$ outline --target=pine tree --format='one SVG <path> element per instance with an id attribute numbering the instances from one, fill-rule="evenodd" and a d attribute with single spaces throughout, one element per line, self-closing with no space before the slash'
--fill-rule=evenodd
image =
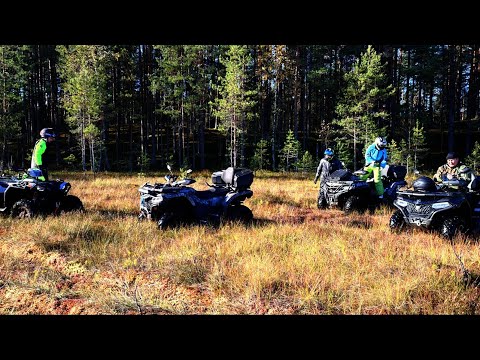
<path id="1" fill-rule="evenodd" d="M 269 165 L 270 163 L 269 159 L 268 150 L 269 144 L 267 140 L 261 139 L 256 145 L 255 152 L 252 158 L 251 163 L 251 167 L 255 170 L 262 170 L 266 169 Z"/>
<path id="2" fill-rule="evenodd" d="M 219 129 L 227 135 L 227 147 L 229 154 L 229 158 L 230 166 L 236 167 L 240 154 L 240 148 L 244 143 L 244 132 L 247 127 L 247 121 L 252 118 L 252 114 L 251 110 L 255 104 L 253 97 L 256 91 L 247 89 L 247 68 L 251 61 L 251 57 L 247 50 L 247 46 L 231 45 L 228 50 L 226 56 L 222 61 L 226 68 L 225 76 L 220 79 L 219 93 L 221 97 L 215 99 L 213 104 L 214 108 L 213 112 L 220 120 L 220 124 Z"/>
<path id="3" fill-rule="evenodd" d="M 336 147 L 334 148 L 332 147 L 337 155 L 337 157 L 340 161 L 344 163 L 345 168 L 355 170 L 353 163 L 353 159 L 351 149 L 350 149 L 345 137 L 341 138 L 342 137 L 338 138 L 335 138 Z"/>
<path id="4" fill-rule="evenodd" d="M 425 156 L 428 149 L 426 147 L 426 140 L 424 128 L 420 126 L 418 119 L 415 126 L 412 130 L 412 137 L 411 135 L 412 143 L 412 147 L 411 149 L 413 153 L 413 163 L 414 169 L 420 169 L 423 165 L 422 160 Z"/>
<path id="5" fill-rule="evenodd" d="M 385 121 L 389 115 L 380 104 L 389 96 L 393 94 L 393 86 L 385 84 L 386 77 L 381 62 L 381 56 L 376 53 L 377 52 L 369 45 L 367 49 L 355 63 L 351 71 L 345 74 L 346 87 L 342 98 L 338 104 L 336 110 L 338 117 L 335 122 L 343 131 L 348 137 L 348 142 L 353 146 L 353 165 L 355 168 L 358 164 L 357 158 L 358 144 L 362 144 L 363 147 L 368 146 L 376 136 L 385 136 Z"/>
<path id="6" fill-rule="evenodd" d="M 101 145 L 98 139 L 98 129 L 95 124 L 100 121 L 100 117 L 105 100 L 104 83 L 105 79 L 102 65 L 102 61 L 105 55 L 104 50 L 101 46 L 93 45 L 77 45 L 75 46 L 59 46 L 62 62 L 61 72 L 64 82 L 64 93 L 63 104 L 68 115 L 66 119 L 71 128 L 73 133 L 78 135 L 78 139 L 80 143 L 82 156 L 82 165 L 83 171 L 86 171 L 86 149 L 87 141 L 89 146 L 91 171 L 95 171 L 95 146 Z"/>
<path id="7" fill-rule="evenodd" d="M 1 147 L 0 170 L 3 170 L 5 162 L 8 162 L 7 153 L 7 146 L 9 141 L 13 141 L 18 139 L 20 135 L 20 124 L 22 104 L 21 90 L 24 83 L 24 74 L 22 67 L 24 60 L 20 47 L 12 45 L 0 45 L 0 141 Z"/>
<path id="8" fill-rule="evenodd" d="M 301 144 L 295 137 L 293 131 L 290 129 L 287 134 L 285 142 L 283 147 L 280 152 L 281 165 L 285 171 L 289 171 L 293 167 L 296 171 L 296 163 L 298 159 Z"/>
<path id="9" fill-rule="evenodd" d="M 297 163 L 297 167 L 303 172 L 309 172 L 313 170 L 314 170 L 315 166 L 314 159 L 313 161 L 313 157 L 310 153 L 307 149 L 299 161 Z"/>
<path id="10" fill-rule="evenodd" d="M 393 138 L 388 146 L 389 162 L 392 164 L 403 165 L 404 162 L 401 149 L 400 147 L 394 139 Z"/>
<path id="11" fill-rule="evenodd" d="M 475 171 L 474 172 L 478 174 L 477 170 L 480 166 L 480 144 L 477 140 L 474 145 L 473 149 L 470 155 L 465 158 L 465 164 L 471 167 L 471 169 Z"/>

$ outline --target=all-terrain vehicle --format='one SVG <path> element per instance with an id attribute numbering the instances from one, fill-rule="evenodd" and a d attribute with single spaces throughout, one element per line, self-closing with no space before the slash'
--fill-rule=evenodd
<path id="1" fill-rule="evenodd" d="M 480 177 L 473 177 L 469 182 L 461 179 L 445 179 L 438 185 L 431 177 L 421 176 L 413 182 L 411 189 L 399 191 L 394 205 L 397 209 L 390 217 L 389 225 L 391 230 L 398 233 L 409 226 L 413 226 L 425 229 L 437 231 L 445 238 L 450 240 L 458 233 L 478 232 L 480 224 Z"/>
<path id="2" fill-rule="evenodd" d="M 378 204 L 373 178 L 366 180 L 361 180 L 360 176 L 365 172 L 361 170 L 353 172 L 347 169 L 341 169 L 333 172 L 329 177 L 325 179 L 324 194 L 323 199 L 324 203 L 319 205 L 319 207 L 338 207 L 347 213 L 354 211 L 363 212 L 367 210 L 374 211 Z M 405 180 L 406 172 L 406 167 L 398 165 L 387 165 L 382 170 L 382 180 L 385 191 L 384 194 L 384 204 L 391 205 L 396 197 L 398 189 L 408 184 Z"/>
<path id="3" fill-rule="evenodd" d="M 67 194 L 71 188 L 71 184 L 60 179 L 48 181 L 41 181 L 37 178 L 42 175 L 41 171 L 37 169 L 28 169 L 27 171 L 16 176 L 2 176 L 0 179 L 0 212 L 19 218 L 29 218 L 38 214 L 47 215 L 78 210 L 82 212 L 84 208 L 80 199 L 76 196 Z"/>
<path id="4" fill-rule="evenodd" d="M 230 167 L 224 170 L 212 173 L 212 184 L 207 184 L 211 189 L 200 191 L 188 186 L 194 183 L 194 179 L 185 178 L 181 180 L 171 172 L 171 167 L 167 166 L 171 173 L 165 176 L 166 183 L 145 183 L 139 189 L 140 195 L 140 210 L 139 219 L 148 219 L 155 220 L 160 229 L 164 229 L 184 223 L 197 223 L 218 226 L 222 220 L 237 220 L 247 223 L 253 219 L 252 211 L 242 203 L 252 196 L 254 192 L 249 188 L 253 181 L 253 173 L 250 169 Z"/>

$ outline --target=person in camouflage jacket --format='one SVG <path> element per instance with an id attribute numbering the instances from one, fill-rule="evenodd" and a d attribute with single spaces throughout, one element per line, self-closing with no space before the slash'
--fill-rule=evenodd
<path id="1" fill-rule="evenodd" d="M 436 173 L 432 178 L 437 182 L 441 182 L 444 180 L 450 180 L 454 178 L 469 181 L 472 179 L 473 173 L 471 169 L 460 161 L 459 156 L 456 152 L 449 152 L 446 157 L 447 163 L 443 165 L 438 168 Z"/>

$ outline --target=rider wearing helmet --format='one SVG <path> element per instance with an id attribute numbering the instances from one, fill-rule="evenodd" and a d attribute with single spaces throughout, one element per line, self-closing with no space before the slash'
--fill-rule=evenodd
<path id="1" fill-rule="evenodd" d="M 32 155 L 31 164 L 31 169 L 39 169 L 42 171 L 42 175 L 37 178 L 42 181 L 48 181 L 48 172 L 43 156 L 47 148 L 47 144 L 53 142 L 56 136 L 52 128 L 45 128 L 40 131 L 41 138 L 35 143 Z"/>
<path id="2" fill-rule="evenodd" d="M 373 171 L 373 176 L 376 192 L 380 200 L 383 198 L 384 189 L 381 177 L 381 168 L 385 167 L 387 163 L 388 156 L 386 147 L 387 143 L 386 139 L 382 137 L 377 137 L 373 143 L 368 147 L 365 153 L 365 165 L 364 169 L 367 173 L 360 178 L 365 181 L 371 174 Z"/>
<path id="3" fill-rule="evenodd" d="M 321 159 L 316 171 L 315 179 L 314 180 L 314 185 L 320 177 L 320 191 L 319 189 L 317 208 L 325 208 L 326 204 L 324 200 L 324 183 L 325 183 L 324 179 L 334 171 L 339 169 L 343 169 L 343 165 L 338 159 L 334 157 L 334 152 L 331 148 L 327 148 L 324 152 L 324 157 Z"/>

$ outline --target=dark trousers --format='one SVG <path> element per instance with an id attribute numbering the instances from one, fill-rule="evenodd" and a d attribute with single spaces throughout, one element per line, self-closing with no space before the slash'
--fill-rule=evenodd
<path id="1" fill-rule="evenodd" d="M 320 186 L 317 201 L 317 207 L 320 208 L 326 208 L 327 206 L 327 199 L 325 195 L 326 191 L 326 181 L 323 179 L 320 180 Z"/>

